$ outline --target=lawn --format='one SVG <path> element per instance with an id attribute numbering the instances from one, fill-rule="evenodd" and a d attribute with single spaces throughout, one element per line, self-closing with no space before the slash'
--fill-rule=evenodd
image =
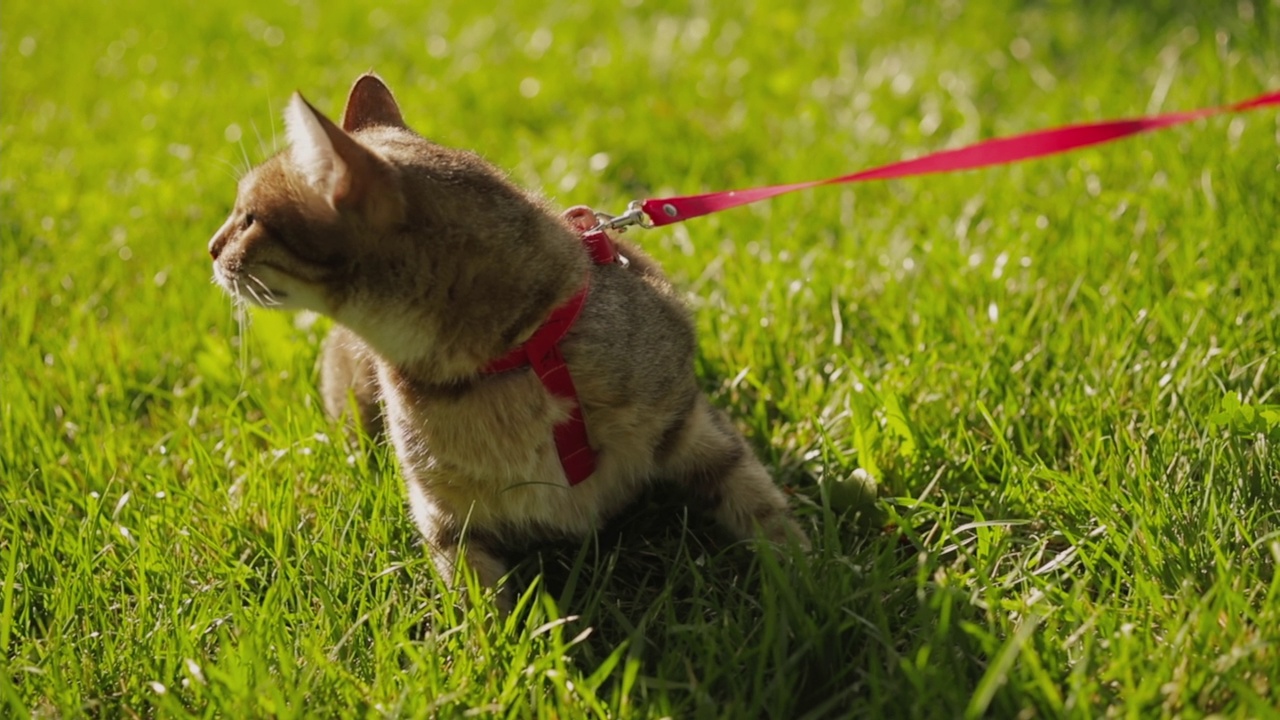
<path id="1" fill-rule="evenodd" d="M 783 483 L 815 545 L 810 557 L 739 546 L 659 494 L 588 543 L 542 547 L 514 570 L 522 604 L 506 621 L 485 620 L 485 604 L 459 615 L 421 549 L 391 452 L 328 424 L 313 385 L 324 320 L 238 309 L 212 284 L 206 244 L 235 199 L 235 176 L 282 145 L 281 110 L 295 88 L 335 115 L 354 76 L 373 68 L 396 90 L 409 124 L 442 143 L 474 149 L 562 207 L 582 203 L 617 212 L 631 199 L 825 177 L 982 139 L 1066 123 L 1224 104 L 1280 87 L 1280 3 L 832 0 L 810 2 L 428 3 L 245 2 L 9 0 L 0 11 L 0 716 L 405 717 L 929 717 L 1268 716 L 1280 701 L 1280 114 L 1270 109 L 1213 119 L 1077 153 L 993 170 L 815 190 L 665 228 L 632 232 L 686 292 L 700 331 L 699 376 Z M 849 482 L 864 472 L 879 480 L 879 501 L 848 503 Z"/>

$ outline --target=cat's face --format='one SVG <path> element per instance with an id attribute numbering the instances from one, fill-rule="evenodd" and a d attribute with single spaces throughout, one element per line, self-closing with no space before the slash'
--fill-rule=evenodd
<path id="1" fill-rule="evenodd" d="M 304 309 L 329 314 L 334 310 L 330 301 L 337 279 L 349 273 L 355 250 L 353 239 L 346 236 L 332 209 L 324 207 L 302 183 L 287 154 L 279 154 L 248 173 L 239 182 L 236 205 L 227 219 L 209 243 L 215 281 L 234 297 L 252 304 L 281 309 Z"/>
<path id="2" fill-rule="evenodd" d="M 284 309 L 306 309 L 333 315 L 362 283 L 361 271 L 369 271 L 379 257 L 391 251 L 387 241 L 406 221 L 406 199 L 400 172 L 384 154 L 359 142 L 351 133 L 376 127 L 371 137 L 389 139 L 396 146 L 430 146 L 406 127 L 390 91 L 374 76 L 364 76 L 353 87 L 341 129 L 295 94 L 286 111 L 290 150 L 275 155 L 240 179 L 234 210 L 209 243 L 215 279 L 230 294 L 251 304 Z M 400 251 L 396 260 L 401 265 L 414 263 L 413 254 Z"/>

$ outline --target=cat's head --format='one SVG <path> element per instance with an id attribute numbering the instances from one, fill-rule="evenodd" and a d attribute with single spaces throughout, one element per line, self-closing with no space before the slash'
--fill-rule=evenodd
<path id="1" fill-rule="evenodd" d="M 477 354 L 489 352 L 510 336 L 510 318 L 530 315 L 529 301 L 550 302 L 560 295 L 567 271 L 578 274 L 569 284 L 581 281 L 582 251 L 571 231 L 547 208 L 507 182 L 501 173 L 472 153 L 449 149 L 424 139 L 407 126 L 389 89 L 374 75 L 364 75 L 352 87 L 340 128 L 295 93 L 285 113 L 289 146 L 241 178 L 234 210 L 209 243 L 216 281 L 230 294 L 250 304 L 287 309 L 306 309 L 328 315 L 355 331 L 384 355 L 405 360 L 423 358 L 426 344 L 445 342 L 475 346 Z"/>

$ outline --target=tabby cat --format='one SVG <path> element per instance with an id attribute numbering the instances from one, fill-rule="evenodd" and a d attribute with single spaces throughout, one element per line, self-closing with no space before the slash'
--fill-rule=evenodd
<path id="1" fill-rule="evenodd" d="M 503 553 L 544 537 L 586 537 L 656 481 L 674 482 L 736 537 L 808 544 L 788 512 L 785 497 L 730 421 L 700 393 L 693 369 L 695 337 L 688 313 L 655 262 L 630 244 L 616 240 L 616 261 L 594 261 L 583 240 L 583 227 L 517 187 L 478 156 L 429 142 L 408 128 L 389 89 L 372 74 L 360 77 L 351 90 L 340 128 L 295 93 L 285 112 L 290 146 L 241 178 L 234 210 L 209 244 L 216 281 L 232 296 L 255 305 L 320 312 L 336 321 L 323 350 L 322 390 L 327 410 L 335 417 L 348 410 L 352 396 L 367 430 L 388 432 L 408 487 L 411 511 L 444 578 L 452 579 L 461 558 L 487 587 L 497 587 L 506 572 Z M 555 393 L 527 363 L 494 372 L 491 363 L 525 344 L 585 289 L 585 300 L 557 346 L 575 393 Z M 584 425 L 589 477 L 573 486 L 559 431 L 576 418 Z M 510 592 L 501 592 L 498 607 L 510 608 Z"/>

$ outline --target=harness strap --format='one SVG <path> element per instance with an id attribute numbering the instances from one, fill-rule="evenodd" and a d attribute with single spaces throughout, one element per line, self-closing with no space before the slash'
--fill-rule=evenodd
<path id="1" fill-rule="evenodd" d="M 577 319 L 585 303 L 589 288 L 589 278 L 580 290 L 567 301 L 553 310 L 544 323 L 521 345 L 491 362 L 482 370 L 482 374 L 495 374 L 525 367 L 531 367 L 546 390 L 554 396 L 573 400 L 573 407 L 568 418 L 555 426 L 553 436 L 560 461 L 569 485 L 574 486 L 586 480 L 596 469 L 596 453 L 589 443 L 580 403 L 572 378 L 559 346 Z M 581 231 L 581 239 L 592 259 L 598 266 L 620 261 L 616 249 L 606 231 L 595 228 L 595 217 L 588 208 L 576 207 L 566 212 L 566 217 Z M 592 229 L 585 229 L 586 221 L 584 213 L 590 214 Z"/>

